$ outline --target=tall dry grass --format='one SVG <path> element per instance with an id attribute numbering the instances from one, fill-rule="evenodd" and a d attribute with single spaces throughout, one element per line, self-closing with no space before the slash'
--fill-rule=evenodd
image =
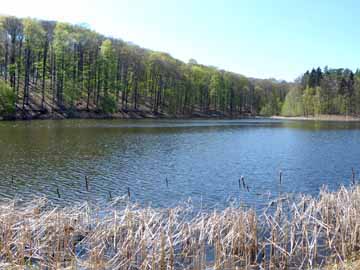
<path id="1" fill-rule="evenodd" d="M 220 211 L 205 212 L 195 210 L 189 205 L 183 205 L 176 208 L 166 209 L 143 208 L 134 204 L 123 204 L 123 199 L 117 199 L 104 210 L 86 204 L 75 207 L 62 208 L 54 207 L 44 198 L 26 204 L 14 202 L 0 204 L 0 269 L 114 269 L 165 270 L 186 269 L 199 270 L 212 269 L 216 270 L 235 269 L 310 269 L 321 268 L 325 262 L 334 261 L 341 264 L 344 259 L 359 251 L 360 243 L 360 186 L 348 188 L 343 188 L 333 193 L 323 190 L 317 198 L 304 196 L 294 200 L 283 198 L 271 203 L 260 216 L 254 210 L 230 207 Z"/>

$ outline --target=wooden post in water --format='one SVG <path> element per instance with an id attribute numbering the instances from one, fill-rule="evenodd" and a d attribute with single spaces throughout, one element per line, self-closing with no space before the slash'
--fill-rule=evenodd
<path id="1" fill-rule="evenodd" d="M 109 193 L 109 199 L 112 200 L 112 194 L 110 190 Z"/>
<path id="2" fill-rule="evenodd" d="M 165 182 L 166 180 L 166 186 L 168 189 L 169 185 L 168 178 L 166 178 Z"/>
<path id="3" fill-rule="evenodd" d="M 86 190 L 89 191 L 89 181 L 87 176 L 85 176 L 85 180 Z"/>
<path id="4" fill-rule="evenodd" d="M 281 186 L 282 182 L 282 172 L 280 169 L 279 178 L 279 183 Z"/>
<path id="5" fill-rule="evenodd" d="M 239 178 L 238 181 L 239 188 L 241 191 L 241 178 Z"/>
<path id="6" fill-rule="evenodd" d="M 58 186 L 56 189 L 57 194 L 59 199 L 61 198 L 60 192 Z"/>
<path id="7" fill-rule="evenodd" d="M 244 189 L 246 189 L 246 185 L 244 177 L 245 176 L 241 176 L 241 178 L 242 184 Z"/>
<path id="8" fill-rule="evenodd" d="M 131 196 L 130 187 L 127 188 L 128 198 L 130 199 Z"/>
<path id="9" fill-rule="evenodd" d="M 14 184 L 14 176 L 12 174 L 11 178 L 11 182 L 13 186 Z"/>
<path id="10" fill-rule="evenodd" d="M 355 172 L 353 167 L 352 170 L 352 184 L 355 185 Z"/>

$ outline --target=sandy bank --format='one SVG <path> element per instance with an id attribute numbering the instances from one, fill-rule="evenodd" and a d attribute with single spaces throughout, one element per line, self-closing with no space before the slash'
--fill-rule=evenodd
<path id="1" fill-rule="evenodd" d="M 270 117 L 271 119 L 286 120 L 299 120 L 306 121 L 306 120 L 315 121 L 357 121 L 355 122 L 360 121 L 360 117 L 356 116 L 335 115 L 334 115 L 320 115 L 316 116 L 298 116 L 294 117 L 278 116 L 274 116 Z"/>

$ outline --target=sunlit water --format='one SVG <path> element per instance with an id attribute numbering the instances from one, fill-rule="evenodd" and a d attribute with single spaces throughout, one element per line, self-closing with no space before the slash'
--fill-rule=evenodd
<path id="1" fill-rule="evenodd" d="M 67 120 L 62 121 L 0 122 L 0 199 L 15 198 L 30 199 L 36 196 L 46 196 L 56 203 L 67 204 L 75 202 L 90 201 L 102 204 L 109 200 L 110 192 L 112 197 L 126 195 L 129 187 L 132 200 L 147 205 L 162 207 L 174 206 L 191 198 L 198 206 L 222 208 L 233 200 L 240 201 L 247 205 L 259 207 L 281 193 L 303 193 L 316 195 L 324 184 L 332 191 L 342 185 L 350 185 L 353 167 L 357 177 L 360 170 L 360 123 L 316 122 L 307 121 L 301 122 L 266 120 L 93 120 Z M 250 191 L 239 187 L 239 177 L 243 175 Z M 283 175 L 282 185 L 279 185 L 279 170 Z M 89 191 L 86 190 L 85 175 L 89 180 Z M 57 189 L 62 197 L 58 198 Z"/>

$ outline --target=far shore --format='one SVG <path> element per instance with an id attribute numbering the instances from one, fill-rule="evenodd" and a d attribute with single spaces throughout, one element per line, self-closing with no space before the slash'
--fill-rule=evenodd
<path id="1" fill-rule="evenodd" d="M 292 120 L 311 121 L 329 121 L 348 122 L 360 122 L 360 117 L 358 116 L 335 115 L 334 115 L 319 115 L 315 116 L 296 116 L 292 117 L 282 116 L 273 116 L 269 117 L 270 119 L 285 120 Z"/>
<path id="2" fill-rule="evenodd" d="M 261 119 L 284 120 L 311 121 L 327 121 L 350 122 L 360 122 L 360 116 L 332 115 L 302 116 L 278 116 L 280 115 L 268 116 L 256 115 L 248 113 L 232 113 L 234 114 L 211 111 L 207 113 L 197 111 L 187 114 L 172 114 L 161 112 L 156 113 L 148 110 L 119 110 L 118 112 L 111 114 L 107 114 L 92 110 L 79 110 L 68 113 L 62 111 L 54 110 L 53 112 L 27 111 L 25 113 L 21 112 L 17 113 L 16 116 L 8 117 L 0 117 L 0 121 L 15 121 L 48 120 L 77 119 L 129 119 L 133 120 L 140 119 L 156 119 L 179 120 L 192 120 L 203 119 L 212 120 Z"/>
<path id="3" fill-rule="evenodd" d="M 249 119 L 262 118 L 264 117 L 249 114 L 237 113 L 229 114 L 231 113 L 211 112 L 206 113 L 197 111 L 192 113 L 186 114 L 171 114 L 163 112 L 154 112 L 146 110 L 121 110 L 117 112 L 112 114 L 108 114 L 94 111 L 80 110 L 69 113 L 61 111 L 45 112 L 47 113 L 28 111 L 24 113 L 20 112 L 15 115 L 16 116 L 0 118 L 0 122 L 1 120 L 8 121 L 15 121 L 48 120 L 77 119 L 129 119 L 133 120 L 140 119 L 157 119 L 180 120 L 212 119 L 216 120 L 223 119 Z"/>

